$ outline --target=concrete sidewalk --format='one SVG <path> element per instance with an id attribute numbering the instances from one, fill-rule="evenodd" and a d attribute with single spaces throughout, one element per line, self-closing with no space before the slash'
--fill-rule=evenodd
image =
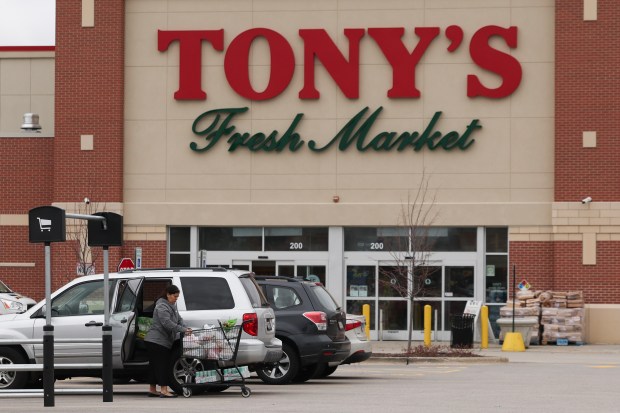
<path id="1" fill-rule="evenodd" d="M 602 364 L 620 367 L 620 345 L 607 345 L 591 344 L 562 346 L 552 345 L 531 345 L 523 352 L 502 351 L 502 346 L 497 343 L 489 343 L 489 349 L 480 349 L 480 343 L 475 343 L 472 352 L 483 357 L 466 360 L 470 362 L 476 360 L 481 362 L 490 361 L 501 361 L 531 363 L 591 364 Z M 372 341 L 373 353 L 379 356 L 387 354 L 401 354 L 405 352 L 407 345 L 407 341 Z M 432 342 L 433 345 L 449 346 L 450 342 L 440 342 Z M 420 341 L 413 341 L 412 347 L 424 344 Z M 458 358 L 450 358 L 450 361 L 459 361 Z"/>

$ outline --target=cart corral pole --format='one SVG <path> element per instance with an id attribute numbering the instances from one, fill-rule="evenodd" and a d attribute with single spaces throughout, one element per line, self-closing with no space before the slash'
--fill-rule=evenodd
<path id="1" fill-rule="evenodd" d="M 66 239 L 66 234 L 65 211 L 60 208 L 50 206 L 34 208 L 29 211 L 29 243 L 44 243 L 45 253 L 45 310 L 46 323 L 43 329 L 43 394 L 45 407 L 54 407 L 55 403 L 54 386 L 54 328 L 51 322 L 51 242 L 64 242 Z"/>
<path id="2" fill-rule="evenodd" d="M 103 384 L 103 402 L 113 402 L 113 375 L 112 366 L 113 362 L 112 355 L 112 328 L 109 323 L 110 315 L 109 280 L 109 253 L 108 248 L 111 246 L 122 246 L 122 236 L 123 220 L 121 215 L 109 212 L 101 212 L 93 214 L 96 219 L 89 220 L 88 225 L 88 245 L 92 247 L 97 245 L 103 247 L 104 259 L 104 324 L 102 328 L 102 360 L 103 368 L 102 372 Z"/>
<path id="3" fill-rule="evenodd" d="M 63 209 L 51 206 L 32 208 L 29 212 L 29 242 L 34 243 L 45 243 L 45 294 L 46 324 L 43 328 L 43 394 L 45 407 L 53 407 L 55 403 L 54 394 L 54 329 L 51 318 L 51 242 L 66 242 L 66 218 L 88 220 L 88 246 L 102 246 L 104 251 L 104 324 L 102 328 L 102 352 L 103 402 L 113 402 L 112 363 L 112 329 L 109 324 L 110 312 L 108 257 L 108 246 L 122 246 L 122 231 L 123 223 L 122 216 L 108 212 L 102 212 L 91 215 L 77 214 L 66 214 Z"/>

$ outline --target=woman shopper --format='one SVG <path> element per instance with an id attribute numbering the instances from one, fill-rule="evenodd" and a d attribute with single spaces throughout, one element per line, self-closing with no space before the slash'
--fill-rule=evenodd
<path id="1" fill-rule="evenodd" d="M 150 386 L 148 396 L 167 398 L 178 396 L 170 392 L 168 385 L 168 379 L 171 366 L 171 361 L 174 342 L 180 337 L 180 333 L 191 334 L 192 330 L 186 327 L 183 320 L 178 311 L 176 304 L 180 292 L 178 287 L 174 285 L 169 285 L 164 291 L 161 296 L 156 302 L 153 314 L 153 323 L 146 335 L 145 339 L 145 343 L 148 355 L 150 372 L 149 379 Z M 160 385 L 160 392 L 157 392 L 157 385 Z"/>

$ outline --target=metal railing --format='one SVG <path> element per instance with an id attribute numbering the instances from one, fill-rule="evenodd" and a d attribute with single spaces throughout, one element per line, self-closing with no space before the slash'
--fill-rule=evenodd
<path id="1" fill-rule="evenodd" d="M 44 389 L 0 389 L 0 398 L 15 398 L 44 397 Z M 26 364 L 0 364 L 0 371 L 43 371 L 43 364 L 35 364 L 30 363 Z M 103 369 L 103 363 L 60 363 L 54 365 L 54 370 L 81 369 Z M 79 394 L 98 395 L 103 394 L 103 388 L 94 388 L 92 389 L 54 389 L 54 394 Z M 0 345 L 43 344 L 43 338 L 39 339 L 0 339 Z M 86 343 L 102 344 L 103 338 L 94 338 L 92 339 L 55 339 L 53 344 L 64 344 L 69 343 L 73 344 Z"/>

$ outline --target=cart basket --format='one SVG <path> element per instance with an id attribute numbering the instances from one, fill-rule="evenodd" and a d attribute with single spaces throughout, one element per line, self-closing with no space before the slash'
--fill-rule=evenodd
<path id="1" fill-rule="evenodd" d="M 191 334 L 185 335 L 182 340 L 182 356 L 204 360 L 225 361 L 235 361 L 237 355 L 242 328 L 241 325 L 230 327 L 223 327 L 221 323 L 218 327 L 193 330 Z"/>

